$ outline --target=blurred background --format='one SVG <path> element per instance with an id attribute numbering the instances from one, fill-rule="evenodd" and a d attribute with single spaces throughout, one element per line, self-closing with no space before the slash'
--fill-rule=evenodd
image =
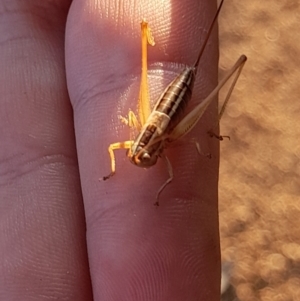
<path id="1" fill-rule="evenodd" d="M 222 300 L 235 301 L 252 301 L 256 300 L 271 301 L 279 301 L 300 300 L 300 161 L 300 0 L 275 0 L 271 1 L 245 0 L 226 0 L 219 18 L 220 42 L 220 77 L 230 68 L 241 54 L 246 54 L 248 60 L 221 121 L 221 135 L 230 135 L 231 139 L 221 142 L 221 157 L 219 195 L 220 227 L 222 258 L 224 263 L 229 286 Z M 220 94 L 220 102 L 225 98 L 225 89 Z"/>

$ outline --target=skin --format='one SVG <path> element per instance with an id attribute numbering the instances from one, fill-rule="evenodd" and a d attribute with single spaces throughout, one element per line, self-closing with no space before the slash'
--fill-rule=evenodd
<path id="1" fill-rule="evenodd" d="M 160 2 L 150 1 L 125 1 L 115 8 L 116 1 L 47 1 L 29 1 L 0 0 L 0 102 L 0 185 L 0 300 L 7 300 L 194 300 L 219 300 L 220 263 L 217 203 L 219 142 L 207 136 L 207 132 L 217 121 L 217 104 L 212 104 L 199 123 L 184 141 L 166 151 L 174 170 L 174 180 L 162 193 L 159 207 L 153 206 L 157 190 L 168 176 L 165 164 L 161 159 L 153 168 L 146 170 L 133 166 L 126 158 L 123 151 L 116 152 L 117 174 L 106 182 L 99 182 L 99 178 L 109 173 L 110 164 L 107 148 L 110 143 L 129 139 L 129 130 L 119 122 L 118 114 L 125 116 L 129 108 L 135 109 L 139 87 L 140 61 L 140 39 L 139 22 L 143 16 L 150 22 L 157 45 L 149 51 L 150 72 L 149 79 L 152 95 L 157 95 L 182 67 L 174 64 L 193 64 L 203 36 L 202 29 L 208 27 L 217 6 L 211 1 Z M 194 91 L 193 102 L 203 99 L 216 84 L 218 53 L 216 29 L 203 58 Z M 198 154 L 190 138 L 196 138 L 200 143 L 202 151 L 211 153 L 212 159 Z M 163 62 L 158 68 L 150 64 Z"/>

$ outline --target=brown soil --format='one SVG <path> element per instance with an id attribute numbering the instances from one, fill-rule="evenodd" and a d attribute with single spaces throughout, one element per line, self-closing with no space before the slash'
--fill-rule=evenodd
<path id="1" fill-rule="evenodd" d="M 231 282 L 240 301 L 279 301 L 300 300 L 300 161 L 300 126 L 298 126 L 300 119 L 300 0 L 246 1 L 226 0 L 219 19 L 220 33 L 220 76 L 233 64 L 240 54 L 247 54 L 248 60 L 221 122 L 221 134 L 231 136 L 231 141 L 225 140 L 221 143 L 220 194 L 220 224 L 222 257 L 223 261 L 232 263 Z M 220 102 L 224 97 L 224 91 L 220 95 Z"/>

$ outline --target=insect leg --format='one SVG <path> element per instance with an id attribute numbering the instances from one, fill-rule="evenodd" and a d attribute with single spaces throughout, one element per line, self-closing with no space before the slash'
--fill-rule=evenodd
<path id="1" fill-rule="evenodd" d="M 103 177 L 103 178 L 101 179 L 106 180 L 113 176 L 115 173 L 116 168 L 115 167 L 115 161 L 114 150 L 119 149 L 130 149 L 134 141 L 128 140 L 130 141 L 119 142 L 111 144 L 110 145 L 108 148 L 109 156 L 110 154 L 111 164 L 111 173 L 108 175 Z"/>
<path id="2" fill-rule="evenodd" d="M 169 178 L 167 180 L 160 188 L 157 193 L 156 198 L 157 200 L 154 205 L 159 206 L 159 200 L 158 202 L 159 196 L 164 189 L 173 179 L 173 169 L 171 164 L 168 158 L 168 157 L 163 154 L 162 153 L 162 157 L 166 162 L 169 174 Z"/>
<path id="3" fill-rule="evenodd" d="M 191 138 L 187 139 L 183 138 L 176 141 L 175 142 L 168 145 L 167 143 L 167 147 L 169 148 L 176 147 L 184 145 L 188 145 L 186 144 L 189 143 L 193 145 L 196 149 L 200 156 L 201 155 L 211 159 L 212 158 L 211 153 L 204 153 L 201 148 L 199 141 L 195 138 Z"/>
<path id="4" fill-rule="evenodd" d="M 212 129 L 207 132 L 208 133 L 210 137 L 214 137 L 221 141 L 225 140 L 223 139 L 226 138 L 229 140 L 230 140 L 230 136 L 224 135 L 219 135 L 214 133 Z"/>
<path id="5" fill-rule="evenodd" d="M 228 138 L 230 141 L 230 137 L 228 136 L 223 136 L 215 134 L 212 129 L 219 125 L 221 119 L 225 111 L 225 109 L 230 98 L 237 81 L 240 75 L 242 70 L 245 63 L 245 61 L 244 61 L 238 70 L 238 71 L 235 76 L 233 81 L 227 94 L 220 111 L 217 124 L 209 131 L 208 130 L 208 134 L 212 137 L 214 137 L 220 140 L 223 140 L 223 138 Z"/>
<path id="6" fill-rule="evenodd" d="M 136 116 L 133 111 L 130 110 L 128 114 L 128 125 L 130 128 L 130 133 L 129 138 L 130 136 L 130 140 L 133 140 L 135 135 L 134 129 L 135 130 L 139 132 L 141 130 L 141 126 Z"/>
<path id="7" fill-rule="evenodd" d="M 148 58 L 147 51 L 147 45 L 148 43 L 154 47 L 155 43 L 149 27 L 148 28 L 148 24 L 144 18 L 141 23 L 141 31 L 142 53 L 142 67 L 141 80 L 138 105 L 139 116 L 141 124 L 141 126 L 145 124 L 147 119 L 151 112 L 150 105 L 149 94 L 148 79 L 147 75 L 148 71 L 148 66 L 147 62 Z"/>
<path id="8" fill-rule="evenodd" d="M 194 144 L 195 144 L 196 150 L 198 151 L 199 155 L 206 156 L 206 157 L 211 159 L 212 158 L 211 153 L 204 153 L 201 148 L 200 145 L 200 143 L 195 139 L 193 138 L 189 141 Z"/>
<path id="9" fill-rule="evenodd" d="M 121 122 L 125 124 L 131 128 L 135 128 L 138 131 L 142 130 L 141 129 L 141 127 L 137 118 L 133 111 L 130 110 L 128 114 L 128 119 L 122 116 L 119 116 L 119 118 L 121 121 Z"/>
<path id="10" fill-rule="evenodd" d="M 182 119 L 167 138 L 169 143 L 170 142 L 174 141 L 187 134 L 191 130 L 192 130 L 199 120 L 207 108 L 208 106 L 217 95 L 219 91 L 237 70 L 238 70 L 237 74 L 231 86 L 226 98 L 226 105 L 232 92 L 235 85 L 245 63 L 247 59 L 245 55 L 242 55 L 235 64 L 220 81 L 218 84 L 209 95 L 188 114 Z"/>

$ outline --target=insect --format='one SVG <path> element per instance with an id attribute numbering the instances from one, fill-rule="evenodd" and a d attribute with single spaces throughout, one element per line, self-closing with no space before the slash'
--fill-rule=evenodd
<path id="1" fill-rule="evenodd" d="M 129 110 L 128 119 L 122 118 L 122 121 L 140 132 L 135 139 L 131 139 L 127 141 L 114 143 L 109 145 L 108 150 L 111 161 L 111 173 L 107 176 L 103 177 L 103 180 L 107 180 L 115 174 L 115 158 L 114 151 L 118 149 L 127 149 L 127 156 L 132 164 L 141 167 L 148 168 L 156 164 L 159 157 L 163 158 L 166 162 L 168 167 L 169 177 L 165 183 L 161 186 L 157 193 L 156 200 L 163 190 L 173 180 L 173 172 L 171 164 L 169 160 L 164 153 L 164 149 L 173 142 L 179 139 L 185 135 L 196 125 L 208 106 L 231 76 L 236 73 L 219 115 L 220 119 L 244 65 L 247 59 L 243 54 L 208 96 L 190 112 L 184 116 L 184 112 L 191 98 L 199 63 L 207 43 L 224 1 L 222 0 L 211 24 L 203 44 L 199 52 L 197 59 L 192 67 L 185 67 L 179 75 L 171 82 L 160 96 L 151 112 L 150 107 L 147 76 L 147 49 L 148 43 L 154 46 L 154 41 L 150 30 L 146 21 L 142 19 L 141 26 L 142 50 L 142 67 L 141 82 L 138 106 L 139 120 L 133 112 Z M 210 135 L 223 139 L 210 131 Z"/>

